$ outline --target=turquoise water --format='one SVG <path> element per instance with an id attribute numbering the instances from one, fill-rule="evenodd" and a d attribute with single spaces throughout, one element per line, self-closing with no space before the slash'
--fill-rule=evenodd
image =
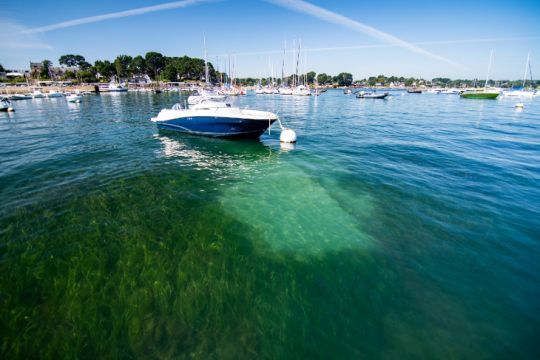
<path id="1" fill-rule="evenodd" d="M 280 147 L 277 127 L 257 141 L 236 141 L 201 138 L 160 131 L 148 120 L 162 108 L 179 101 L 179 95 L 111 94 L 84 97 L 82 104 L 69 104 L 63 99 L 39 99 L 15 102 L 16 113 L 0 115 L 0 357 L 4 358 L 120 358 L 538 358 L 540 347 L 540 99 L 525 101 L 524 111 L 514 109 L 516 100 L 466 100 L 452 95 L 396 94 L 387 100 L 359 100 L 335 90 L 318 97 L 247 96 L 233 100 L 240 106 L 278 112 L 285 124 L 297 131 L 299 141 L 293 149 Z"/>

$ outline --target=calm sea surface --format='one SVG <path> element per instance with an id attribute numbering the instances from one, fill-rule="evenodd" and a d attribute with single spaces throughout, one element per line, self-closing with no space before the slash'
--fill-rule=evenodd
<path id="1" fill-rule="evenodd" d="M 466 100 L 454 95 L 396 94 L 387 100 L 359 100 L 335 90 L 318 97 L 247 96 L 233 100 L 240 106 L 275 111 L 298 135 L 298 143 L 293 150 L 280 148 L 278 126 L 255 141 L 216 140 L 159 131 L 149 118 L 180 100 L 179 94 L 107 94 L 84 97 L 81 104 L 68 104 L 65 99 L 39 99 L 15 102 L 15 114 L 0 113 L 0 354 L 1 358 L 229 358 L 480 358 L 523 359 L 540 357 L 540 98 L 526 100 L 523 112 L 513 108 L 517 100 Z"/>

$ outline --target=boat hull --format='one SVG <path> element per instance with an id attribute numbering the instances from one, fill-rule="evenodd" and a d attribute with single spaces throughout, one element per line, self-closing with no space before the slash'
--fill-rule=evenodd
<path id="1" fill-rule="evenodd" d="M 357 98 L 362 99 L 385 99 L 389 94 L 387 93 L 383 93 L 385 94 L 375 94 L 357 95 Z"/>
<path id="2" fill-rule="evenodd" d="M 463 98 L 472 99 L 496 99 L 499 95 L 499 93 L 465 93 L 461 94 L 462 99 Z"/>
<path id="3" fill-rule="evenodd" d="M 186 117 L 157 122 L 157 128 L 202 136 L 228 138 L 257 138 L 261 136 L 275 120 L 253 120 L 242 118 L 226 117 L 228 118 L 207 116 L 195 116 L 191 117 Z"/>

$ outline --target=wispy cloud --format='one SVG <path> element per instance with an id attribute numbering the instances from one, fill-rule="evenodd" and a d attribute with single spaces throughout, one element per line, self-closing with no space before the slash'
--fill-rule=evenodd
<path id="1" fill-rule="evenodd" d="M 418 54 L 434 59 L 459 67 L 464 67 L 456 63 L 451 60 L 427 51 L 412 43 L 403 40 L 397 37 L 355 20 L 331 11 L 301 0 L 265 0 L 271 3 L 308 15 L 315 17 L 327 22 L 336 24 L 367 35 L 377 39 L 389 45 L 401 47 Z"/>
<path id="2" fill-rule="evenodd" d="M 479 43 L 509 42 L 535 40 L 540 40 L 540 36 L 532 36 L 530 37 L 511 37 L 489 38 L 465 39 L 414 42 L 413 45 L 443 45 L 456 44 Z M 346 50 L 367 49 L 388 48 L 398 46 L 391 44 L 364 44 L 362 45 L 355 45 L 331 47 L 302 48 L 304 52 L 316 52 L 339 51 Z M 269 55 L 276 54 L 282 54 L 283 50 L 276 49 L 274 50 L 265 50 L 250 52 L 231 52 L 230 55 L 241 56 Z M 213 56 L 226 56 L 229 54 L 220 54 L 218 55 L 210 55 Z M 285 52 L 289 53 L 294 50 L 290 49 Z"/>
<path id="3" fill-rule="evenodd" d="M 25 30 L 22 32 L 27 34 L 34 33 L 41 33 L 59 29 L 62 29 L 80 25 L 104 21 L 114 19 L 135 16 L 155 12 L 174 9 L 183 8 L 207 2 L 212 2 L 217 0 L 184 0 L 182 1 L 177 1 L 144 7 L 127 10 L 94 16 L 86 17 L 62 22 L 40 27 Z"/>
<path id="4" fill-rule="evenodd" d="M 426 46 L 433 45 L 443 45 L 477 43 L 509 42 L 517 41 L 538 40 L 540 37 L 503 37 L 499 38 L 488 38 L 466 39 L 447 40 L 435 41 L 429 41 L 415 42 L 411 44 L 418 45 Z M 332 47 L 310 48 L 304 50 L 308 52 L 315 52 L 330 51 L 343 50 L 366 49 L 394 47 L 399 45 L 387 44 L 368 44 L 364 45 L 356 45 L 348 46 Z"/>
<path id="5" fill-rule="evenodd" d="M 33 34 L 24 34 L 28 29 L 14 22 L 8 20 L 0 19 L 0 48 L 5 49 L 52 49 L 51 46 L 43 41 L 37 36 Z"/>

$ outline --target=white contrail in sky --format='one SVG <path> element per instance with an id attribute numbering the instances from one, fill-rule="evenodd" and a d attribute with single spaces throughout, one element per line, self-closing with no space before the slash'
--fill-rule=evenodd
<path id="1" fill-rule="evenodd" d="M 144 7 L 122 11 L 100 15 L 81 18 L 62 22 L 45 26 L 24 30 L 23 33 L 39 33 L 76 26 L 91 23 L 114 19 L 140 15 L 148 13 L 173 9 L 183 8 L 205 2 L 216 1 L 214 0 L 183 0 Z"/>
<path id="2" fill-rule="evenodd" d="M 28 29 L 21 25 L 12 21 L 0 19 L 0 49 L 8 48 L 9 49 L 52 49 L 51 46 L 40 39 L 39 34 L 23 34 Z"/>
<path id="3" fill-rule="evenodd" d="M 404 48 L 416 53 L 459 67 L 463 66 L 443 57 L 427 51 L 411 43 L 405 41 L 397 37 L 379 30 L 373 27 L 351 19 L 347 17 L 331 11 L 312 4 L 302 0 L 265 0 L 271 3 L 305 14 L 318 18 L 324 21 L 336 24 L 367 35 L 380 40 L 387 44 Z"/>

